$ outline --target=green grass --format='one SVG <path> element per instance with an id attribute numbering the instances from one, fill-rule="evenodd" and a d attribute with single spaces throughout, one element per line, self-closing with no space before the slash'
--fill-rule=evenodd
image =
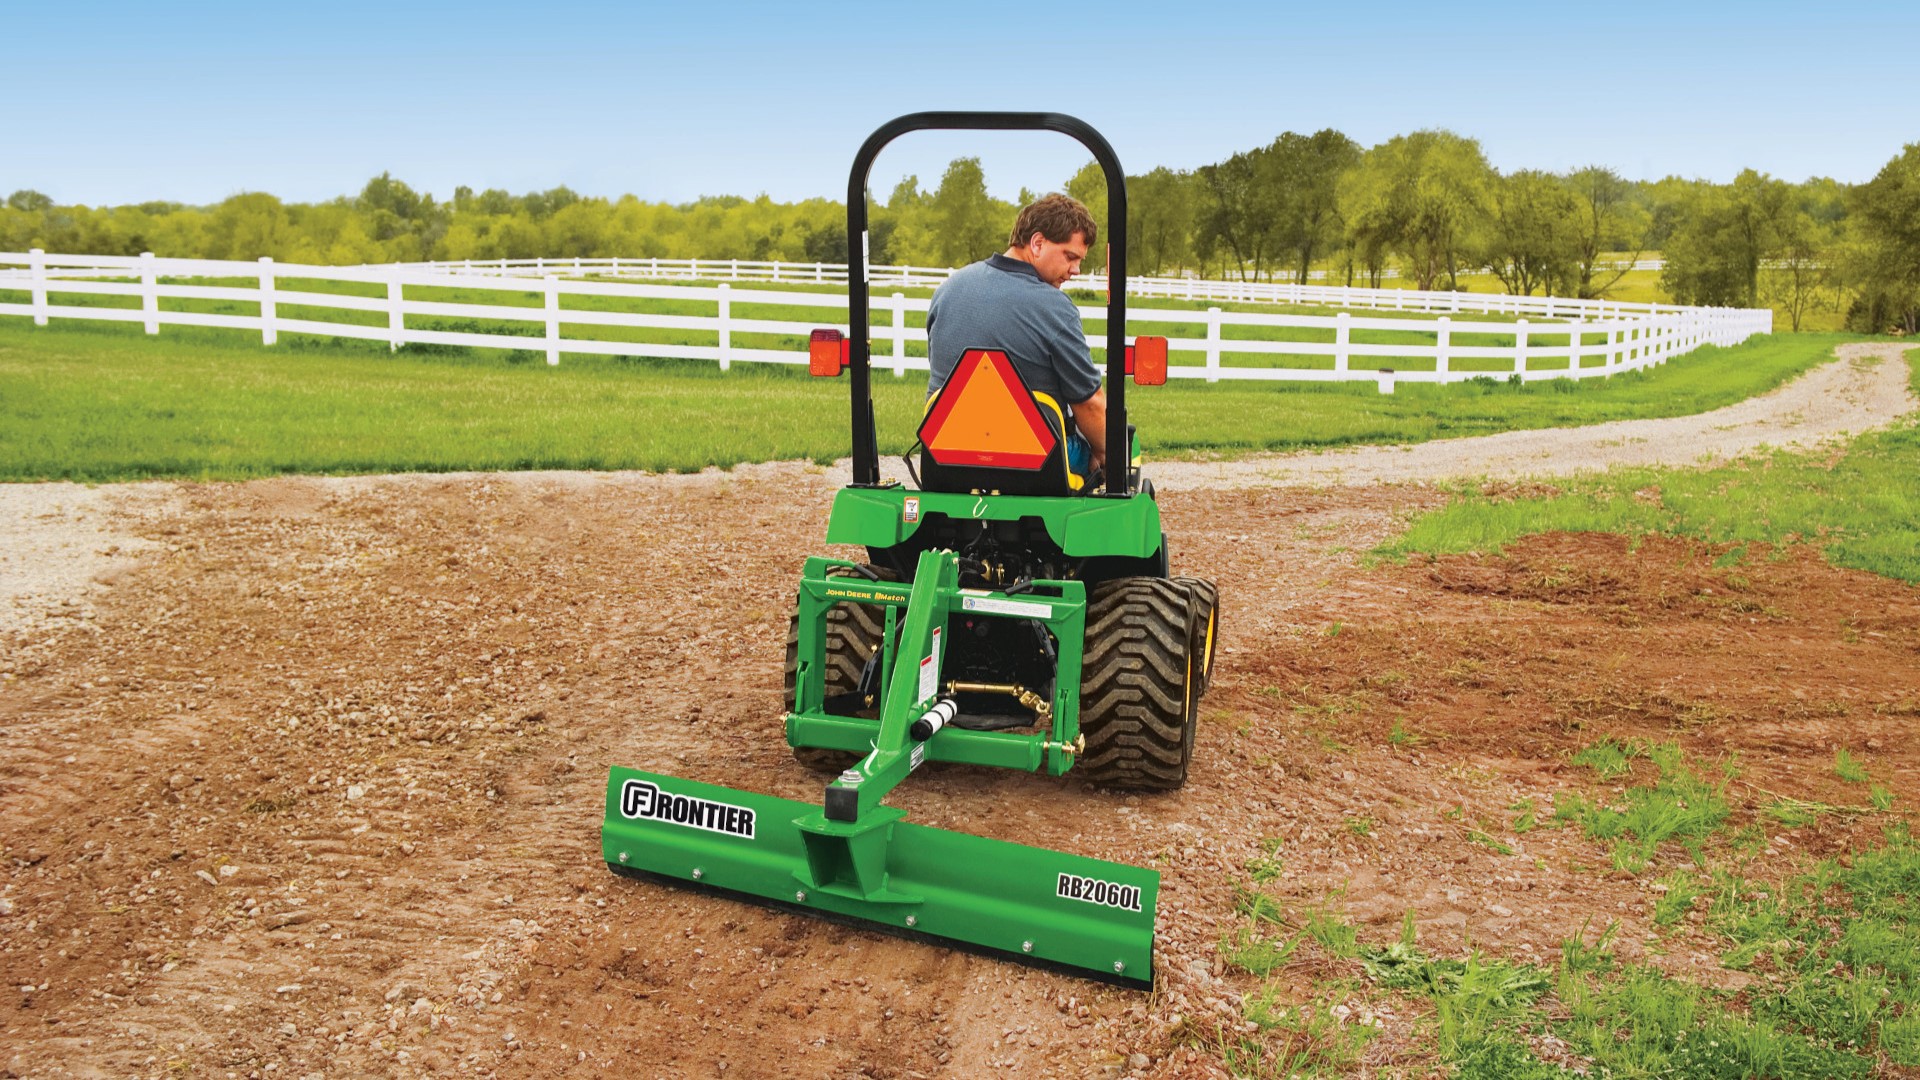
<path id="1" fill-rule="evenodd" d="M 235 479 L 286 473 L 332 474 L 511 469 L 638 469 L 686 471 L 753 461 L 838 458 L 849 453 L 846 386 L 783 366 L 740 363 L 723 375 L 710 362 L 567 357 L 554 369 L 540 353 L 410 346 L 392 355 L 384 344 L 288 335 L 270 349 L 246 333 L 171 326 L 149 338 L 137 326 L 63 322 L 37 329 L 25 318 L 0 317 L 0 479 L 109 481 L 163 477 Z M 1832 338 L 1764 337 L 1734 348 L 1701 350 L 1656 369 L 1600 380 L 1401 387 L 1397 394 L 1380 396 L 1371 384 L 1307 385 L 1200 384 L 1183 380 L 1130 395 L 1131 412 L 1149 456 L 1207 455 L 1427 439 L 1693 412 L 1745 399 L 1796 375 L 1828 355 Z M 908 447 L 924 401 L 924 381 L 877 374 L 874 397 L 883 453 L 890 459 Z"/>
<path id="2" fill-rule="evenodd" d="M 1555 820 L 1577 825 L 1588 838 L 1609 841 L 1614 867 L 1637 874 L 1648 867 L 1663 843 L 1674 842 L 1683 847 L 1697 863 L 1704 862 L 1703 844 L 1726 820 L 1731 810 L 1725 790 L 1733 771 L 1723 768 L 1717 781 L 1703 773 L 1698 762 L 1688 761 L 1674 743 L 1645 746 L 1644 751 L 1659 771 L 1654 783 L 1627 788 L 1618 804 L 1590 800 L 1574 792 L 1556 800 Z M 1595 745 L 1610 754 L 1618 752 L 1618 744 L 1608 740 Z"/>
<path id="3" fill-rule="evenodd" d="M 1835 563 L 1920 584 L 1920 423 L 1911 416 L 1893 428 L 1856 438 L 1842 454 L 1781 452 L 1712 469 L 1631 469 L 1568 481 L 1556 496 L 1498 501 L 1464 489 L 1454 504 L 1417 520 L 1404 535 L 1376 550 L 1387 557 L 1471 551 L 1495 551 L 1524 536 L 1553 531 L 1678 535 L 1717 544 L 1813 542 Z M 1912 383 L 1920 393 L 1920 352 L 1908 352 Z"/>
<path id="4" fill-rule="evenodd" d="M 1245 964 L 1242 943 L 1263 928 L 1289 923 L 1277 902 L 1261 894 L 1243 893 L 1236 910 L 1250 921 L 1222 941 L 1229 960 L 1261 981 L 1242 1001 L 1242 1016 L 1254 1029 L 1192 1029 L 1196 1041 L 1216 1051 L 1235 1076 L 1322 1075 L 1352 1068 L 1359 1050 L 1376 1035 L 1363 1023 L 1330 1023 L 1326 1006 L 1337 1000 L 1395 998 L 1424 1003 L 1431 1013 L 1416 1028 L 1420 1041 L 1453 1078 L 1635 1077 L 1744 1078 L 1867 1077 L 1884 1067 L 1920 1067 L 1920 852 L 1904 823 L 1895 823 L 1878 845 L 1820 862 L 1776 885 L 1721 869 L 1669 873 L 1654 921 L 1665 928 L 1707 900 L 1704 934 L 1723 945 L 1725 965 L 1755 973 L 1748 989 L 1727 993 L 1673 978 L 1648 965 L 1620 963 L 1612 950 L 1620 925 L 1611 922 L 1589 943 L 1587 929 L 1563 942 L 1558 963 L 1543 967 L 1468 950 L 1464 957 L 1434 956 L 1417 946 L 1414 912 L 1407 912 L 1397 941 L 1368 945 L 1327 911 L 1313 911 L 1291 938 L 1275 938 Z M 1265 960 L 1277 953 L 1287 958 L 1309 940 L 1324 950 L 1315 964 L 1336 974 L 1314 985 L 1304 1005 L 1283 1004 L 1300 993 L 1300 980 Z M 1533 1048 L 1548 1034 L 1559 1041 L 1574 1068 L 1540 1059 Z M 1393 1011 L 1418 1016 L 1421 1010 L 1401 1004 Z"/>

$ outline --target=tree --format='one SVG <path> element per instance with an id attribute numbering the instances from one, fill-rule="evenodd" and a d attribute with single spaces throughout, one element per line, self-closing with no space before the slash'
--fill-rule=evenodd
<path id="1" fill-rule="evenodd" d="M 1192 252 L 1191 239 L 1194 217 L 1194 182 L 1191 174 L 1175 172 L 1163 166 L 1128 180 L 1128 200 L 1129 272 L 1143 274 L 1158 274 L 1170 267 L 1182 265 Z"/>
<path id="2" fill-rule="evenodd" d="M 1604 296 L 1638 261 L 1644 250 L 1644 218 L 1633 200 L 1634 186 L 1608 167 L 1593 165 L 1571 172 L 1564 181 L 1579 202 L 1582 218 L 1578 258 L 1572 286 L 1576 296 L 1582 299 L 1594 299 Z M 1629 251 L 1633 253 L 1618 265 L 1606 271 L 1599 266 L 1603 253 Z"/>
<path id="3" fill-rule="evenodd" d="M 1286 131 L 1267 148 L 1258 179 L 1274 187 L 1271 198 L 1276 211 L 1273 238 L 1275 247 L 1291 254 L 1297 281 L 1305 283 L 1313 261 L 1322 251 L 1338 243 L 1342 224 L 1339 206 L 1341 178 L 1358 163 L 1362 149 L 1344 134 L 1330 128 L 1308 136 Z"/>
<path id="4" fill-rule="evenodd" d="M 1909 334 L 1920 332 L 1920 142 L 1908 145 L 1871 180 L 1855 189 L 1850 200 L 1850 248 L 1847 260 L 1849 273 L 1859 291 L 1849 322 L 1856 328 L 1876 333 L 1895 326 Z"/>
<path id="5" fill-rule="evenodd" d="M 961 157 L 951 162 L 929 203 L 935 231 L 932 244 L 939 266 L 959 266 L 982 259 L 1005 248 L 1006 233 L 1011 217 L 992 200 L 987 191 L 983 169 L 977 157 Z"/>
<path id="6" fill-rule="evenodd" d="M 296 237 L 287 209 L 278 198 L 266 193 L 242 193 L 228 198 L 214 208 L 207 228 L 205 257 L 216 259 L 245 260 L 269 257 L 284 261 Z"/>
<path id="7" fill-rule="evenodd" d="M 40 192 L 29 189 L 22 189 L 14 192 L 7 199 L 6 206 L 11 209 L 30 213 L 45 212 L 54 206 L 52 198 Z"/>
<path id="8" fill-rule="evenodd" d="M 1684 209 L 1666 246 L 1662 284 L 1678 302 L 1689 304 L 1758 306 L 1760 269 L 1780 246 L 1779 222 L 1788 206 L 1790 190 L 1786 184 L 1750 169 L 1742 171 L 1729 186 L 1699 184 L 1682 204 Z"/>
<path id="9" fill-rule="evenodd" d="M 1105 172 L 1097 162 L 1088 161 L 1065 184 L 1065 193 L 1085 205 L 1095 223 L 1100 244 L 1110 242 L 1108 223 L 1110 218 L 1108 188 Z M 1088 258 L 1096 268 L 1102 263 L 1101 256 L 1096 252 L 1090 252 Z"/>
<path id="10" fill-rule="evenodd" d="M 1234 154 L 1225 161 L 1200 167 L 1198 174 L 1202 196 L 1197 229 L 1210 248 L 1223 247 L 1230 254 L 1241 279 L 1259 278 L 1264 271 L 1276 219 L 1275 188 L 1264 175 L 1266 150 L 1262 148 Z"/>
<path id="11" fill-rule="evenodd" d="M 1486 218 L 1493 172 L 1477 142 L 1443 130 L 1428 130 L 1396 137 L 1364 154 L 1339 205 L 1355 248 L 1376 250 L 1384 244 L 1401 254 L 1414 274 L 1417 289 L 1429 290 L 1444 273 L 1450 287 L 1457 287 L 1457 274 L 1463 255 L 1477 246 L 1475 234 Z"/>
<path id="12" fill-rule="evenodd" d="M 1582 247 L 1582 209 L 1576 195 L 1552 175 L 1534 170 L 1522 170 L 1497 180 L 1492 186 L 1491 215 L 1485 234 L 1484 258 L 1488 266 L 1512 295 L 1531 295 L 1537 287 L 1543 292 L 1577 279 Z"/>

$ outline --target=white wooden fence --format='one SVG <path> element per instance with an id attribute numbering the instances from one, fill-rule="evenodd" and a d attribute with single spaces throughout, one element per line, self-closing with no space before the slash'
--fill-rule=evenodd
<path id="1" fill-rule="evenodd" d="M 843 294 L 715 285 L 670 285 L 572 279 L 551 272 L 534 280 L 405 265 L 334 267 L 167 258 L 57 255 L 0 252 L 0 316 L 29 316 L 42 327 L 53 318 L 139 322 L 153 335 L 163 323 L 254 331 L 270 346 L 284 333 L 385 341 L 395 350 L 410 344 L 543 351 L 549 364 L 558 364 L 562 353 L 712 360 L 724 371 L 735 361 L 806 364 L 805 336 L 818 325 L 847 327 Z M 1166 335 L 1175 361 L 1170 377 L 1238 380 L 1373 381 L 1386 393 L 1398 382 L 1456 382 L 1480 376 L 1516 376 L 1524 380 L 1603 376 L 1656 364 L 1704 344 L 1730 345 L 1772 329 L 1772 311 L 1682 307 L 1548 298 L 1279 285 L 1289 303 L 1426 311 L 1432 318 L 1233 312 L 1215 306 L 1177 310 L 1137 307 L 1128 313 L 1131 331 Z M 928 368 L 924 356 L 909 355 L 908 344 L 926 342 L 925 329 L 908 325 L 907 314 L 927 310 L 927 299 L 877 290 L 872 303 L 880 322 L 871 329 L 874 364 L 899 376 Z M 594 337 L 596 326 L 712 335 L 714 344 L 652 343 Z M 408 296 L 408 290 L 451 289 L 541 296 L 539 307 Z M 604 309 L 621 301 L 712 303 L 712 315 Z M 736 307 L 822 308 L 820 320 L 743 317 Z M 523 333 L 441 329 L 419 324 L 437 318 L 519 326 Z M 385 315 L 360 323 L 281 314 L 293 307 Z M 1205 289 L 1238 285 L 1164 278 L 1198 302 L 1222 297 Z M 365 296 L 313 291 L 308 282 L 349 282 L 372 287 Z M 735 345 L 736 335 L 770 335 L 792 339 L 788 348 Z M 162 300 L 252 307 L 253 313 L 183 310 Z M 138 307 L 56 302 L 71 296 L 138 299 Z M 1548 322 L 1455 319 L 1476 312 L 1540 316 Z M 1084 319 L 1104 320 L 1104 306 L 1081 307 Z M 245 278 L 245 284 L 209 284 L 208 279 Z M 1105 336 L 1089 333 L 1091 347 L 1105 348 Z"/>
<path id="2" fill-rule="evenodd" d="M 727 259 L 604 258 L 570 257 L 560 258 L 449 260 L 401 264 L 413 268 L 459 273 L 539 277 L 550 273 L 571 276 L 656 279 L 844 283 L 849 271 L 845 264 L 821 262 L 789 262 Z M 953 271 L 948 268 L 880 264 L 869 267 L 870 282 L 906 286 L 935 286 Z M 1273 281 L 1236 283 L 1224 281 L 1199 281 L 1203 285 L 1251 289 L 1245 299 L 1276 299 L 1289 283 Z M 1135 291 L 1143 280 L 1154 295 L 1179 295 L 1159 290 L 1193 284 L 1196 278 L 1134 278 L 1129 282 Z M 1633 261 L 1599 262 L 1596 269 L 1662 270 L 1663 259 L 1642 259 Z M 1324 281 L 1333 275 L 1327 270 L 1309 270 L 1307 281 Z M 1382 277 L 1395 280 L 1402 275 L 1396 267 L 1384 268 Z M 1488 275 L 1487 269 L 1460 269 L 1460 276 Z M 1105 287 L 1100 275 L 1092 275 L 1092 284 L 1079 287 Z"/>

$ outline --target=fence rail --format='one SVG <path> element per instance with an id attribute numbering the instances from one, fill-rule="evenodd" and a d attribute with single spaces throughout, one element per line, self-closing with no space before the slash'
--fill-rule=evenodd
<path id="1" fill-rule="evenodd" d="M 1279 281 L 1241 281 L 1175 277 L 1129 276 L 1128 295 L 1195 301 L 1259 302 L 1485 314 L 1538 314 L 1548 318 L 1587 317 L 1633 311 L 1682 311 L 1680 306 L 1550 297 L 1519 297 L 1502 294 L 1360 288 Z M 661 280 L 845 284 L 848 266 L 835 263 L 794 263 L 732 259 L 576 258 L 441 261 L 392 264 L 431 272 L 506 277 L 636 278 Z M 954 269 L 879 264 L 870 266 L 868 278 L 871 285 L 919 288 L 938 286 Z M 1108 287 L 1104 275 L 1092 274 L 1078 279 L 1074 289 L 1097 291 Z M 1632 264 L 1633 269 L 1659 269 L 1662 260 L 1641 260 Z M 1309 278 L 1325 278 L 1326 271 L 1311 271 Z"/>
<path id="2" fill-rule="evenodd" d="M 284 332 L 387 342 L 392 349 L 415 345 L 544 351 L 548 364 L 559 364 L 562 353 L 711 360 L 725 370 L 735 361 L 805 364 L 807 332 L 824 323 L 847 331 L 845 294 L 776 288 L 773 276 L 758 279 L 768 287 L 735 288 L 731 280 L 697 286 L 563 277 L 553 263 L 531 280 L 510 266 L 476 270 L 417 264 L 345 267 L 169 258 L 60 255 L 0 252 L 0 316 L 28 316 L 43 327 L 53 318 L 139 322 L 150 335 L 166 324 L 256 331 L 269 346 Z M 1656 364 L 1705 344 L 1730 345 L 1772 329 L 1772 312 L 1529 297 L 1282 284 L 1260 298 L 1281 302 L 1433 314 L 1433 318 L 1249 312 L 1203 309 L 1135 308 L 1128 317 L 1135 328 L 1168 336 L 1174 378 L 1288 381 L 1373 381 L 1386 393 L 1399 382 L 1451 383 L 1482 376 L 1516 376 L 1523 380 L 1603 376 Z M 897 375 L 926 370 L 924 329 L 908 323 L 929 301 L 896 292 L 875 295 L 874 365 Z M 1130 293 L 1200 302 L 1255 298 L 1246 283 L 1130 278 Z M 434 295 L 447 289 L 538 296 L 538 307 Z M 876 267 L 875 285 L 905 284 L 948 271 Z M 822 309 L 820 320 L 752 316 L 752 308 Z M 626 339 L 602 327 L 646 336 L 699 336 L 713 343 Z M 832 281 L 828 264 L 813 264 L 814 277 L 779 277 L 780 282 Z M 691 305 L 712 306 L 712 315 L 645 309 Z M 362 295 L 316 290 L 324 282 L 363 287 Z M 742 337 L 773 337 L 780 347 L 735 344 Z M 749 270 L 792 269 L 795 264 L 737 264 Z M 1104 320 L 1104 307 L 1086 306 L 1082 318 Z M 1519 316 L 1515 321 L 1473 320 L 1475 314 Z M 1088 333 L 1090 347 L 1105 349 L 1105 334 Z M 592 260 L 580 260 L 581 274 L 595 274 Z M 68 298 L 106 298 L 106 303 L 76 303 Z M 694 264 L 733 271 L 736 263 Z"/>

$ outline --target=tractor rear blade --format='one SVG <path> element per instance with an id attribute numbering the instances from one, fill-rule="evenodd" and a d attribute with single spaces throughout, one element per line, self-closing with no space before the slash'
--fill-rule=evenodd
<path id="1" fill-rule="evenodd" d="M 602 838 L 605 861 L 618 873 L 683 883 L 908 937 L 923 937 L 1136 987 L 1151 986 L 1153 930 L 1159 880 L 1157 871 L 908 823 L 899 809 L 878 807 L 854 822 L 828 820 L 817 805 L 616 767 L 610 773 Z"/>

